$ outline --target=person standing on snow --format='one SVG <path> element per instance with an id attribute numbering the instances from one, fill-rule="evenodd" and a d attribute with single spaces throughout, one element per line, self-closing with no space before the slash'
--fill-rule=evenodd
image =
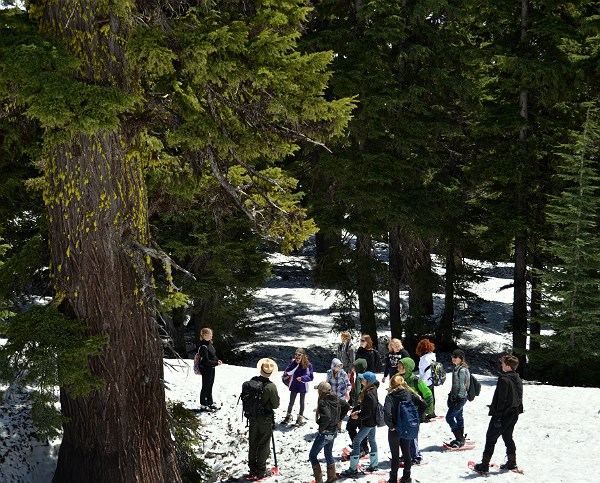
<path id="1" fill-rule="evenodd" d="M 523 411 L 523 387 L 521 377 L 515 372 L 519 363 L 519 359 L 511 354 L 501 357 L 502 372 L 498 379 L 497 384 L 489 410 L 490 422 L 488 427 L 482 461 L 474 466 L 475 471 L 485 472 L 489 471 L 489 465 L 497 440 L 501 435 L 506 446 L 507 460 L 505 464 L 500 465 L 500 469 L 517 470 L 516 455 L 516 446 L 513 439 L 513 432 L 519 416 Z"/>
<path id="2" fill-rule="evenodd" d="M 337 435 L 338 425 L 346 414 L 351 408 L 345 398 L 341 398 L 332 391 L 332 387 L 328 382 L 324 381 L 315 386 L 318 392 L 318 402 L 316 412 L 316 421 L 319 425 L 317 437 L 314 441 L 309 454 L 309 459 L 311 463 L 315 479 L 315 483 L 323 483 L 323 477 L 322 470 L 317 458 L 323 448 L 327 465 L 327 479 L 324 483 L 333 483 L 336 479 L 336 471 L 335 462 L 332 451 L 334 442 Z"/>
<path id="3" fill-rule="evenodd" d="M 463 408 L 467 400 L 467 391 L 470 378 L 470 374 L 466 360 L 464 351 L 457 349 L 452 352 L 452 362 L 454 365 L 452 376 L 452 386 L 451 391 L 448 396 L 448 410 L 446 416 L 446 420 L 456 439 L 449 443 L 449 447 L 458 448 L 465 446 L 465 442 Z"/>
<path id="4" fill-rule="evenodd" d="M 298 426 L 304 424 L 305 397 L 309 387 L 309 383 L 314 379 L 313 367 L 308 358 L 306 352 L 303 348 L 297 348 L 294 357 L 285 369 L 285 373 L 291 376 L 290 382 L 288 387 L 290 392 L 290 400 L 288 406 L 287 413 L 281 424 L 289 424 L 292 420 L 292 409 L 297 395 L 300 394 L 300 403 L 299 413 L 295 425 Z"/>
<path id="5" fill-rule="evenodd" d="M 388 354 L 386 355 L 384 367 L 384 373 L 381 382 L 385 383 L 387 377 L 395 375 L 399 361 L 403 358 L 411 357 L 410 355 L 404 347 L 400 339 L 392 338 L 388 344 Z"/>
<path id="6" fill-rule="evenodd" d="M 378 468 L 378 451 L 376 439 L 376 416 L 378 403 L 377 386 L 377 380 L 376 375 L 372 372 L 368 371 L 357 376 L 365 384 L 359 397 L 359 409 L 354 409 L 351 414 L 351 419 L 360 419 L 361 427 L 353 441 L 352 448 L 352 452 L 350 456 L 350 467 L 341 473 L 344 476 L 352 476 L 358 474 L 358 463 L 360 456 L 360 452 L 361 444 L 364 439 L 368 439 L 371 450 L 369 454 L 370 459 L 370 463 L 365 471 L 376 471 Z"/>
<path id="7" fill-rule="evenodd" d="M 349 400 L 350 396 L 351 384 L 347 373 L 344 371 L 342 362 L 338 359 L 334 358 L 331 363 L 331 367 L 326 374 L 326 382 L 330 384 L 332 392 L 345 402 Z M 341 432 L 342 419 L 338 423 L 338 432 Z"/>
<path id="8" fill-rule="evenodd" d="M 336 357 L 342 362 L 345 372 L 349 374 L 352 370 L 355 359 L 355 352 L 354 348 L 351 343 L 351 337 L 349 331 L 343 331 L 341 334 L 341 342 L 338 346 Z"/>
<path id="9" fill-rule="evenodd" d="M 425 412 L 428 404 L 407 384 L 402 376 L 397 374 L 390 379 L 390 384 L 384 405 L 384 419 L 388 428 L 388 439 L 391 455 L 391 468 L 388 483 L 397 483 L 397 477 L 400 460 L 400 451 L 404 460 L 403 473 L 400 483 L 411 483 L 411 471 L 412 461 L 410 449 L 410 440 L 405 439 L 400 437 L 396 431 L 398 411 L 398 407 L 401 402 L 411 400 L 419 412 Z"/>
<path id="10" fill-rule="evenodd" d="M 356 352 L 356 359 L 361 358 L 367 360 L 367 371 L 375 373 L 379 372 L 381 369 L 381 364 L 380 355 L 378 351 L 374 348 L 373 342 L 369 334 L 361 334 L 360 345 Z"/>
<path id="11" fill-rule="evenodd" d="M 358 358 L 353 362 L 354 385 L 350 393 L 350 403 L 354 410 L 358 410 L 360 406 L 359 399 L 362 392 L 363 386 L 361 379 L 358 378 L 358 374 L 366 372 L 367 364 L 366 360 Z M 346 429 L 352 443 L 358 432 L 362 421 L 358 418 L 349 418 L 346 425 Z M 367 440 L 366 438 L 362 440 L 360 457 L 361 457 L 369 453 L 369 449 Z"/>
<path id="12" fill-rule="evenodd" d="M 198 351 L 202 370 L 201 374 L 202 384 L 200 394 L 200 402 L 201 410 L 213 412 L 219 410 L 214 403 L 212 394 L 215 378 L 215 367 L 221 365 L 222 361 L 218 359 L 213 343 L 213 331 L 209 328 L 202 328 L 200 332 L 200 343 Z"/>
<path id="13" fill-rule="evenodd" d="M 261 479 L 272 474 L 266 467 L 266 462 L 270 453 L 270 444 L 273 432 L 274 420 L 274 410 L 279 407 L 280 401 L 276 386 L 269 378 L 276 375 L 278 370 L 276 363 L 271 358 L 263 358 L 258 361 L 257 368 L 260 375 L 251 378 L 260 381 L 263 385 L 262 404 L 264 415 L 255 419 L 249 420 L 249 441 L 248 458 L 249 474 L 244 476 L 247 479 Z"/>
<path id="14" fill-rule="evenodd" d="M 427 414 L 430 414 L 434 412 L 433 403 L 433 398 L 431 392 L 425 383 L 414 374 L 415 363 L 413 359 L 409 357 L 402 358 L 398 364 L 398 374 L 402 376 L 409 387 L 413 388 L 423 399 L 427 403 L 427 407 L 425 411 L 419 412 L 421 422 L 425 422 Z M 413 464 L 420 464 L 422 457 L 418 444 L 418 438 L 410 441 L 410 449 Z"/>
<path id="15" fill-rule="evenodd" d="M 426 338 L 419 341 L 415 350 L 416 355 L 420 357 L 418 366 L 419 372 L 419 377 L 427 386 L 431 392 L 432 400 L 433 410 L 427 414 L 427 418 L 435 418 L 435 399 L 432 369 L 431 363 L 436 362 L 435 344 Z"/>

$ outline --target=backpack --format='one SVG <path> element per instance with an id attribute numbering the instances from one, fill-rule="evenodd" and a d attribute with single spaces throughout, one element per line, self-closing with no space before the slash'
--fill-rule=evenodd
<path id="1" fill-rule="evenodd" d="M 199 353 L 200 349 L 197 350 L 199 351 L 195 354 L 194 358 L 194 362 L 193 366 L 194 374 L 199 375 L 201 375 L 201 362 L 202 358 Z"/>
<path id="2" fill-rule="evenodd" d="M 384 417 L 384 408 L 382 404 L 378 402 L 377 404 L 376 411 L 376 423 L 377 427 L 382 427 L 386 425 Z"/>
<path id="3" fill-rule="evenodd" d="M 264 384 L 259 380 L 253 378 L 247 381 L 242 384 L 242 391 L 238 399 L 242 401 L 243 416 L 250 421 L 266 415 L 263 405 L 263 401 L 262 401 L 264 389 Z"/>
<path id="4" fill-rule="evenodd" d="M 431 364 L 431 374 L 432 382 L 434 386 L 440 386 L 444 384 L 446 379 L 446 373 L 443 366 L 440 362 L 432 361 Z"/>
<path id="5" fill-rule="evenodd" d="M 373 352 L 374 351 L 375 360 L 374 362 L 375 366 L 374 368 L 374 372 L 378 373 L 381 372 L 383 367 L 381 358 L 380 353 L 376 350 L 374 348 Z"/>
<path id="6" fill-rule="evenodd" d="M 408 400 L 404 401 L 400 401 L 398 405 L 396 423 L 396 430 L 399 437 L 408 440 L 416 439 L 418 435 L 420 419 L 418 411 L 412 400 Z"/>
<path id="7" fill-rule="evenodd" d="M 469 370 L 470 377 L 469 380 L 469 385 L 467 389 L 467 396 L 469 401 L 473 401 L 475 397 L 479 395 L 481 390 L 481 385 L 478 380 L 474 377 L 472 373 L 471 374 Z"/>

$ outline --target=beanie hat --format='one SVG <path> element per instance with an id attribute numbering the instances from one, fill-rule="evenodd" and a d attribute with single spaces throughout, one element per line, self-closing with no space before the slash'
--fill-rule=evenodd
<path id="1" fill-rule="evenodd" d="M 340 359 L 336 358 L 334 358 L 331 363 L 331 369 L 335 368 L 336 366 L 343 365 L 342 361 Z"/>
<path id="2" fill-rule="evenodd" d="M 277 374 L 278 370 L 277 364 L 272 359 L 268 358 L 263 358 L 258 361 L 257 365 L 257 369 L 262 377 L 269 378 Z"/>
<path id="3" fill-rule="evenodd" d="M 452 356 L 454 356 L 461 359 L 461 360 L 465 361 L 465 354 L 463 350 L 459 349 L 455 349 L 452 353 Z"/>

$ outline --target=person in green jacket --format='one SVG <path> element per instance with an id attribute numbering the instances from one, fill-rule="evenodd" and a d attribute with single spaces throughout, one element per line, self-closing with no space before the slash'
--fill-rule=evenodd
<path id="1" fill-rule="evenodd" d="M 427 409 L 419 414 L 422 423 L 426 420 L 426 415 L 435 413 L 434 402 L 433 395 L 425 382 L 419 379 L 419 377 L 413 372 L 416 365 L 414 360 L 409 357 L 401 358 L 398 364 L 398 374 L 402 376 L 407 384 L 417 392 L 427 404 Z M 422 457 L 418 445 L 418 438 L 410 441 L 410 447 L 412 463 L 417 465 L 421 463 Z"/>

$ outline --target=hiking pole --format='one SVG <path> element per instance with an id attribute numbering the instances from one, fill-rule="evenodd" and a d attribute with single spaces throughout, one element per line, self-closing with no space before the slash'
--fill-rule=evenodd
<path id="1" fill-rule="evenodd" d="M 271 472 L 272 475 L 279 475 L 279 472 L 277 464 L 276 453 L 275 444 L 274 431 L 272 431 L 272 442 L 274 461 L 274 467 L 272 467 Z"/>

